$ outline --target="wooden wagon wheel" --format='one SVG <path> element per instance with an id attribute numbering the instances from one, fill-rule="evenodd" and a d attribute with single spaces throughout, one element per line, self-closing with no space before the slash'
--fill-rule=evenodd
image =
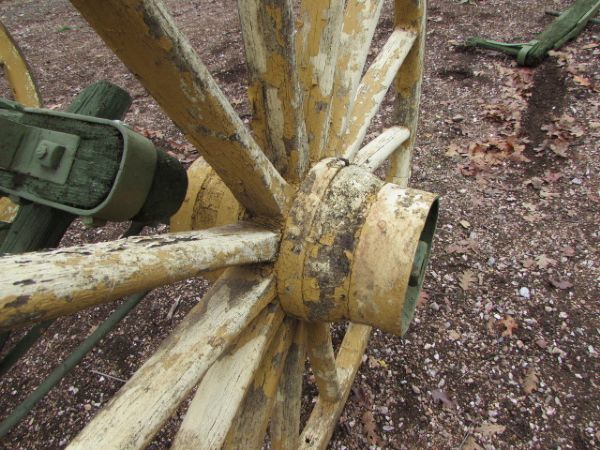
<path id="1" fill-rule="evenodd" d="M 172 446 L 176 448 L 260 448 L 268 430 L 272 448 L 324 448 L 330 439 L 361 362 L 372 326 L 400 335 L 406 332 L 423 278 L 437 214 L 436 195 L 405 188 L 410 174 L 410 159 L 415 136 L 423 57 L 425 6 L 423 1 L 396 0 L 395 30 L 369 68 L 362 73 L 383 2 L 379 0 L 302 0 L 296 22 L 291 1 L 238 0 L 250 78 L 249 94 L 254 118 L 248 131 L 160 2 L 152 0 L 71 1 L 205 158 L 189 171 L 190 185 L 185 203 L 173 220 L 173 230 L 196 230 L 3 258 L 0 262 L 0 329 L 54 317 L 208 271 L 222 271 L 212 288 L 172 334 L 71 444 L 70 448 L 143 448 L 196 385 L 198 389 Z M 361 148 L 368 127 L 395 79 L 400 126 L 392 127 Z M 300 430 L 301 390 L 306 354 L 310 361 L 320 395 L 304 428 Z M 329 322 L 351 321 L 335 356 Z M 389 158 L 388 184 L 371 173 Z"/>
<path id="2" fill-rule="evenodd" d="M 40 107 L 41 103 L 39 93 L 30 69 L 20 50 L 4 26 L 0 22 L 0 65 L 2 66 L 6 80 L 15 100 L 24 105 L 32 107 Z M 0 222 L 10 223 L 15 217 L 19 207 L 5 197 L 0 197 Z"/>

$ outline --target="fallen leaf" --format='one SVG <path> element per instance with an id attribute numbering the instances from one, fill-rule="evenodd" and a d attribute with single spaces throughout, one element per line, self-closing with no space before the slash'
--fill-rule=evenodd
<path id="1" fill-rule="evenodd" d="M 470 270 L 466 270 L 466 271 L 462 273 L 459 277 L 459 286 L 463 289 L 461 290 L 466 291 L 470 289 L 470 288 L 477 279 L 474 272 Z"/>
<path id="2" fill-rule="evenodd" d="M 551 285 L 558 289 L 565 290 L 569 289 L 569 288 L 573 287 L 573 284 L 567 280 L 559 280 L 551 278 L 550 277 L 549 281 Z"/>
<path id="3" fill-rule="evenodd" d="M 434 401 L 434 402 L 438 402 L 442 403 L 445 408 L 451 409 L 455 408 L 455 402 L 451 400 L 446 391 L 440 389 L 436 389 L 431 392 L 431 395 Z"/>
<path id="4" fill-rule="evenodd" d="M 368 441 L 372 445 L 378 445 L 379 439 L 377 433 L 377 425 L 374 419 L 373 413 L 369 411 L 365 411 L 362 416 L 362 419 L 364 430 L 366 433 Z"/>
<path id="5" fill-rule="evenodd" d="M 480 446 L 472 436 L 469 436 L 461 447 L 461 450 L 484 450 L 484 448 Z"/>
<path id="6" fill-rule="evenodd" d="M 522 262 L 522 264 L 524 268 L 530 268 L 534 265 L 535 261 L 531 258 L 525 258 Z"/>
<path id="7" fill-rule="evenodd" d="M 518 328 L 518 324 L 515 319 L 510 316 L 507 315 L 504 319 L 500 320 L 500 325 L 504 327 L 506 329 L 502 332 L 502 336 L 509 337 L 513 335 L 513 331 Z"/>
<path id="8" fill-rule="evenodd" d="M 558 172 L 546 171 L 543 178 L 545 182 L 552 183 L 557 182 L 562 176 L 562 174 Z"/>
<path id="9" fill-rule="evenodd" d="M 536 370 L 531 367 L 526 374 L 523 380 L 522 386 L 523 390 L 526 394 L 530 394 L 535 391 L 538 387 L 539 381 Z"/>
<path id="10" fill-rule="evenodd" d="M 445 156 L 450 157 L 460 156 L 460 147 L 455 144 L 451 144 L 448 148 L 445 153 Z"/>
<path id="11" fill-rule="evenodd" d="M 474 431 L 488 437 L 500 433 L 504 432 L 507 428 L 503 425 L 497 424 L 486 424 L 484 423 Z"/>
<path id="12" fill-rule="evenodd" d="M 538 177 L 532 177 L 524 182 L 523 184 L 526 185 L 531 185 L 534 189 L 539 190 L 541 189 L 545 181 Z"/>
<path id="13" fill-rule="evenodd" d="M 586 87 L 588 88 L 592 86 L 592 82 L 587 78 L 579 75 L 573 75 L 573 79 L 575 82 L 576 83 L 584 87 Z"/>
<path id="14" fill-rule="evenodd" d="M 574 248 L 569 246 L 567 246 L 560 249 L 561 253 L 561 254 L 566 257 L 570 257 L 574 256 L 576 252 Z"/>
<path id="15" fill-rule="evenodd" d="M 459 339 L 460 339 L 461 335 L 460 333 L 454 330 L 451 330 L 449 333 L 449 339 L 455 341 Z"/>
<path id="16" fill-rule="evenodd" d="M 556 260 L 553 259 L 544 254 L 542 254 L 536 257 L 536 263 L 539 269 L 547 269 L 548 267 L 556 265 Z"/>
<path id="17" fill-rule="evenodd" d="M 566 158 L 568 157 L 567 152 L 569 148 L 569 142 L 563 139 L 555 139 L 549 144 L 549 148 L 557 155 L 561 157 Z"/>

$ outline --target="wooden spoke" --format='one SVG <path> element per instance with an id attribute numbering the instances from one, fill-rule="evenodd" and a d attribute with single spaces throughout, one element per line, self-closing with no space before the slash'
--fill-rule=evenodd
<path id="1" fill-rule="evenodd" d="M 361 149 L 354 158 L 353 162 L 364 167 L 372 173 L 405 141 L 409 138 L 410 133 L 407 128 L 395 126 L 387 129 Z"/>
<path id="2" fill-rule="evenodd" d="M 320 396 L 302 433 L 300 440 L 300 449 L 325 449 L 331 437 L 349 394 L 351 386 L 360 365 L 371 331 L 371 327 L 357 324 L 350 324 L 344 338 L 336 359 L 337 376 L 340 382 L 340 398 L 335 402 L 329 402 Z"/>
<path id="3" fill-rule="evenodd" d="M 135 449 L 144 448 L 166 420 L 222 353 L 227 350 L 237 337 L 250 323 L 275 297 L 275 282 L 272 276 L 265 277 L 261 269 L 230 268 L 217 282 L 150 359 L 140 368 L 111 401 L 72 442 L 68 449 Z"/>
<path id="4" fill-rule="evenodd" d="M 284 318 L 284 314 L 278 303 L 266 308 L 240 336 L 235 345 L 210 368 L 202 380 L 171 448 L 184 450 L 191 449 L 220 449 L 236 416 L 238 409 L 250 387 L 264 355 Z"/>
<path id="5" fill-rule="evenodd" d="M 238 0 L 240 19 L 250 77 L 249 98 L 253 111 L 252 130 L 262 148 L 278 170 L 288 179 L 298 182 L 307 170 L 309 164 L 301 94 L 299 87 L 295 59 L 293 6 L 291 0 L 275 1 L 247 0 Z"/>
<path id="6" fill-rule="evenodd" d="M 273 449 L 280 450 L 296 449 L 299 447 L 301 406 L 303 375 L 306 356 L 306 327 L 305 322 L 299 321 L 294 338 L 286 359 L 282 375 L 279 384 L 271 420 L 270 431 L 271 445 Z"/>
<path id="7" fill-rule="evenodd" d="M 320 159 L 327 134 L 331 99 L 337 58 L 339 47 L 343 14 L 344 0 L 302 0 L 300 7 L 300 18 L 296 41 L 300 85 L 304 94 L 304 111 L 310 158 L 313 163 Z"/>
<path id="8" fill-rule="evenodd" d="M 224 448 L 237 450 L 258 449 L 262 446 L 275 399 L 280 378 L 284 369 L 284 363 L 294 336 L 297 321 L 288 317 L 273 340 L 270 348 L 263 359 L 260 367 L 254 379 L 253 385 L 248 393 L 225 442 Z"/>
<path id="9" fill-rule="evenodd" d="M 242 223 L 208 230 L 154 236 L 132 237 L 116 241 L 21 255 L 4 256 L 0 261 L 0 329 L 13 327 L 27 322 L 44 320 L 77 311 L 95 304 L 106 302 L 134 293 L 145 291 L 164 284 L 195 276 L 202 271 L 237 265 L 270 261 L 275 257 L 278 249 L 278 234 L 252 225 Z"/>
<path id="10" fill-rule="evenodd" d="M 334 85 L 332 99 L 330 127 L 328 131 L 328 137 L 324 156 L 336 156 L 344 153 L 340 148 L 341 140 L 345 132 L 349 113 L 353 105 L 357 87 L 365 65 L 373 35 L 380 16 L 383 0 L 347 0 L 346 5 Z"/>
<path id="11" fill-rule="evenodd" d="M 334 402 L 339 400 L 340 396 L 340 389 L 339 382 L 335 365 L 335 358 L 331 339 L 330 324 L 326 322 L 317 322 L 313 323 L 307 322 L 307 348 L 309 357 L 319 392 L 319 397 L 328 402 Z"/>
<path id="12" fill-rule="evenodd" d="M 416 36 L 414 32 L 396 28 L 378 55 L 361 80 L 349 120 L 348 129 L 343 139 L 344 157 L 351 160 L 359 149 L 372 119 L 377 112 L 397 72 L 413 44 Z"/>
<path id="13" fill-rule="evenodd" d="M 409 129 L 410 137 L 401 146 L 398 151 L 391 158 L 391 166 L 388 172 L 387 180 L 403 186 L 407 186 L 410 173 L 412 155 L 417 129 L 424 59 L 426 20 L 426 0 L 395 0 L 395 18 L 396 26 L 413 31 L 416 35 L 416 40 L 399 71 L 396 77 L 395 86 L 397 94 L 396 98 L 395 121 Z"/>
<path id="14" fill-rule="evenodd" d="M 0 63 L 3 67 L 10 87 L 16 101 L 30 107 L 40 107 L 41 102 L 37 87 L 33 79 L 31 72 L 18 47 L 4 26 L 0 22 Z"/>
<path id="15" fill-rule="evenodd" d="M 241 204 L 252 213 L 269 216 L 280 216 L 287 206 L 287 184 L 258 146 L 206 68 L 195 53 L 159 0 L 108 0 L 101 2 L 90 0 L 71 0 L 98 33 L 136 76 L 176 125 L 181 129 L 228 186 Z"/>

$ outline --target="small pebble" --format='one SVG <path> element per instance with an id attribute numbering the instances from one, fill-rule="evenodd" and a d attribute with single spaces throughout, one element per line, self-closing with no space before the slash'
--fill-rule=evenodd
<path id="1" fill-rule="evenodd" d="M 524 298 L 529 299 L 530 297 L 530 290 L 526 287 L 521 287 L 519 290 L 519 295 Z"/>

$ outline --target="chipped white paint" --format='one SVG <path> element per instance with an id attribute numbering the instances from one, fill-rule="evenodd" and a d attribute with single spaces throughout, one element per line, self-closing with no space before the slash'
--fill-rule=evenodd
<path id="1" fill-rule="evenodd" d="M 324 156 L 340 156 L 344 150 L 339 146 L 346 129 L 349 114 L 355 99 L 357 87 L 365 65 L 374 32 L 380 16 L 383 0 L 348 0 L 345 8 L 341 39 L 334 84 L 331 109 L 331 120 Z"/>
<path id="2" fill-rule="evenodd" d="M 238 0 L 240 20 L 250 78 L 248 93 L 253 112 L 252 129 L 260 145 L 278 170 L 287 178 L 296 182 L 301 179 L 308 167 L 308 153 L 302 106 L 302 100 L 296 70 L 294 36 L 293 5 L 291 0 Z"/>
<path id="3" fill-rule="evenodd" d="M 343 15 L 344 0 L 302 0 L 300 5 L 299 20 L 299 26 L 296 38 L 296 49 L 300 84 L 304 98 L 304 114 L 308 139 L 310 159 L 313 163 L 320 160 L 327 134 L 333 85 L 340 40 Z"/>
<path id="4" fill-rule="evenodd" d="M 374 172 L 393 152 L 397 150 L 400 145 L 409 138 L 410 133 L 407 128 L 396 126 L 387 129 L 358 151 L 352 162 L 363 167 L 370 172 Z"/>
<path id="5" fill-rule="evenodd" d="M 232 268 L 224 274 L 156 352 L 133 376 L 74 440 L 68 448 L 85 450 L 92 449 L 115 450 L 138 449 L 144 448 L 164 423 L 222 353 L 228 349 L 259 313 L 275 297 L 274 280 L 272 276 L 264 276 L 260 269 Z"/>
<path id="6" fill-rule="evenodd" d="M 415 32 L 396 29 L 389 38 L 380 52 L 361 80 L 351 114 L 346 134 L 344 135 L 343 146 L 345 150 L 344 157 L 348 159 L 352 159 L 360 147 L 371 121 L 377 112 L 400 67 L 412 46 L 416 36 Z"/>
<path id="7" fill-rule="evenodd" d="M 235 265 L 272 261 L 277 253 L 279 238 L 277 234 L 246 222 L 202 231 L 186 232 L 167 235 L 132 237 L 116 241 L 92 244 L 41 252 L 0 257 L 0 327 L 12 327 L 26 322 L 44 320 L 77 311 L 95 304 L 106 302 L 172 282 L 195 276 L 204 271 Z"/>
<path id="8" fill-rule="evenodd" d="M 220 449 L 241 405 L 272 339 L 275 335 L 284 317 L 284 313 L 278 304 L 273 304 L 265 309 L 239 337 L 235 345 L 218 360 L 208 371 L 199 385 L 171 448 L 182 450 Z"/>
<path id="9" fill-rule="evenodd" d="M 348 328 L 339 350 L 336 360 L 337 376 L 340 386 L 340 398 L 335 402 L 331 402 L 319 397 L 301 435 L 299 449 L 325 449 L 335 428 L 349 394 L 353 382 L 361 362 L 371 331 L 371 327 L 351 323 Z"/>
<path id="10" fill-rule="evenodd" d="M 179 31 L 161 2 L 156 0 L 108 0 L 101 2 L 89 0 L 71 0 L 100 35 L 135 75 L 166 113 L 198 149 L 227 185 L 238 200 L 249 211 L 259 215 L 280 216 L 287 207 L 287 184 L 259 147 L 187 40 Z"/>

